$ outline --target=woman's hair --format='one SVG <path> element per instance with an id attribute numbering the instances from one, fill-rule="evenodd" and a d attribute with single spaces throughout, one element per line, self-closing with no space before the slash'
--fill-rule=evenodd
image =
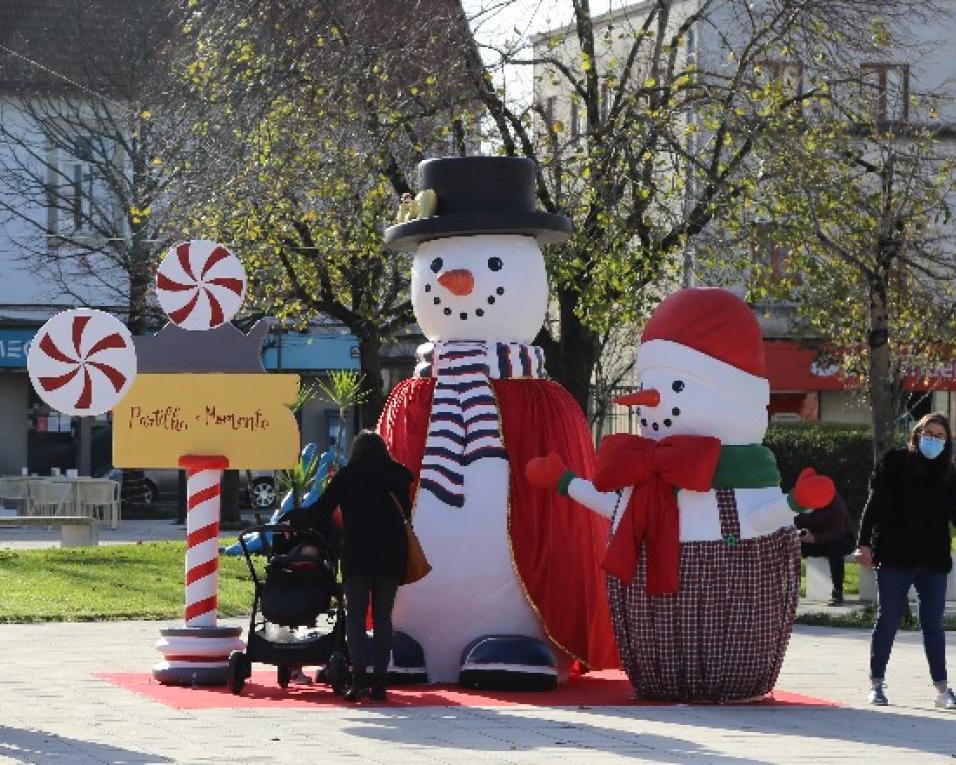
<path id="1" fill-rule="evenodd" d="M 940 412 L 932 412 L 922 417 L 916 424 L 910 436 L 908 446 L 909 451 L 913 453 L 919 453 L 919 441 L 925 427 L 930 424 L 938 424 L 946 431 L 946 442 L 944 450 L 939 457 L 929 462 L 934 472 L 943 475 L 950 471 L 952 460 L 952 432 L 948 418 Z"/>
<path id="2" fill-rule="evenodd" d="M 919 440 L 925 427 L 930 424 L 937 424 L 944 428 L 946 435 L 947 446 L 951 445 L 952 437 L 952 432 L 948 418 L 943 414 L 939 412 L 934 412 L 923 416 L 916 424 L 910 436 L 909 443 L 909 450 L 914 452 L 918 450 L 919 446 Z"/>
<path id="3" fill-rule="evenodd" d="M 349 457 L 349 461 L 357 460 L 376 459 L 387 459 L 390 457 L 386 443 L 376 431 L 370 430 L 361 430 L 355 437 L 352 444 Z"/>

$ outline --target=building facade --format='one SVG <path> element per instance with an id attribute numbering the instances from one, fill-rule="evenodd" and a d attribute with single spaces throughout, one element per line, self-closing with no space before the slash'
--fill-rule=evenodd
<path id="1" fill-rule="evenodd" d="M 635 88 L 655 86 L 651 52 L 646 45 L 627 72 L 622 67 L 640 34 L 654 41 L 657 24 L 643 25 L 657 1 L 639 0 L 593 18 L 595 48 L 593 60 L 582 52 L 575 25 L 556 28 L 533 37 L 536 140 L 551 142 L 553 151 L 572 155 L 578 142 L 590 139 L 581 93 L 575 91 L 558 62 L 579 75 L 592 69 L 598 76 L 601 98 L 599 121 L 604 120 L 621 77 L 628 76 Z M 847 53 L 842 65 L 857 68 L 859 85 L 881 123 L 904 124 L 913 121 L 920 98 L 932 96 L 939 105 L 935 118 L 941 154 L 956 157 L 956 15 L 941 12 L 928 17 L 897 18 L 892 21 L 891 38 L 901 43 L 857 54 Z M 871 412 L 855 381 L 839 377 L 834 369 L 820 366 L 812 341 L 796 339 L 788 305 L 777 303 L 753 306 L 762 324 L 771 390 L 770 419 L 776 421 L 800 421 L 869 424 Z M 735 72 L 737 54 L 748 37 L 748 13 L 764 3 L 713 3 L 705 23 L 684 24 L 705 5 L 698 0 L 676 0 L 669 5 L 665 41 L 679 41 L 669 54 L 674 71 Z M 904 382 L 908 416 L 901 419 L 902 427 L 930 409 L 956 414 L 956 375 L 951 364 L 930 370 L 911 370 Z M 755 85 L 770 79 L 780 82 L 785 92 L 801 93 L 814 73 L 826 72 L 827 61 L 804 61 L 780 50 L 761 56 L 753 73 Z M 681 153 L 688 157 L 712 136 L 690 108 L 685 113 L 674 115 L 679 127 L 688 127 Z M 663 292 L 700 283 L 695 273 L 693 247 L 688 245 L 683 254 L 683 278 L 668 276 L 659 286 Z M 637 427 L 613 406 L 599 430 Z M 754 253 L 754 257 L 786 258 L 786 252 Z M 689 172 L 684 193 L 695 194 Z M 673 157 L 665 157 L 662 164 L 679 168 Z M 669 211 L 664 207 L 655 213 L 666 217 Z M 638 338 L 640 327 L 633 327 L 632 336 Z M 878 20 L 872 19 L 874 31 L 879 29 Z"/>

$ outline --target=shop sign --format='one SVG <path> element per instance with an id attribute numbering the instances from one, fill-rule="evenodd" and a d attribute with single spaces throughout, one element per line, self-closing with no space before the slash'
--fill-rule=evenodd
<path id="1" fill-rule="evenodd" d="M 178 468 L 180 457 L 186 454 L 221 455 L 228 459 L 230 469 L 252 469 L 289 468 L 297 463 L 299 443 L 297 425 L 292 409 L 299 390 L 299 377 L 291 374 L 193 373 L 167 374 L 139 373 L 126 396 L 113 409 L 113 460 L 116 467 Z"/>
<path id="2" fill-rule="evenodd" d="M 9 368 L 25 368 L 30 344 L 37 330 L 9 329 L 0 329 L 0 367 Z"/>

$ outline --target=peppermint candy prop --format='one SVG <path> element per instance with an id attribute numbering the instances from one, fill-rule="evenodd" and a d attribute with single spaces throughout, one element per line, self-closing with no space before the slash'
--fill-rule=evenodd
<path id="1" fill-rule="evenodd" d="M 41 399 L 53 408 L 65 414 L 76 416 L 98 415 L 109 411 L 124 397 L 136 376 L 137 362 L 132 338 L 128 330 L 119 320 L 107 313 L 90 309 L 75 309 L 56 314 L 42 326 L 28 352 L 27 367 L 34 388 Z"/>
<path id="2" fill-rule="evenodd" d="M 239 310 L 244 300 L 247 285 L 245 272 L 240 260 L 222 245 L 206 240 L 196 240 L 175 245 L 166 255 L 159 267 L 156 279 L 157 296 L 161 306 L 175 325 L 188 330 L 213 330 L 231 320 Z"/>
<path id="3" fill-rule="evenodd" d="M 163 657 L 153 668 L 153 676 L 162 683 L 221 685 L 228 681 L 230 654 L 244 649 L 240 628 L 218 626 L 218 538 L 221 506 L 220 485 L 223 469 L 268 469 L 294 466 L 300 445 L 297 426 L 289 406 L 298 394 L 298 376 L 264 373 L 260 349 L 269 327 L 261 322 L 246 335 L 229 322 L 241 307 L 248 283 L 241 261 L 225 247 L 212 241 L 196 240 L 172 247 L 158 268 L 156 280 L 157 296 L 170 321 L 156 336 L 137 337 L 140 375 L 131 393 L 114 413 L 114 464 L 187 470 L 185 605 L 183 625 L 164 627 L 156 647 Z"/>

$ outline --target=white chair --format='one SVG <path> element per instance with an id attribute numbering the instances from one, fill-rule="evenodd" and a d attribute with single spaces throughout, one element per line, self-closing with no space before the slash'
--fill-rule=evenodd
<path id="1" fill-rule="evenodd" d="M 0 478 L 0 505 L 6 506 L 6 501 L 10 500 L 18 515 L 29 515 L 27 483 L 28 485 L 28 479 L 23 477 L 7 477 L 5 478 Z"/>
<path id="2" fill-rule="evenodd" d="M 120 486 L 118 482 L 110 480 L 86 480 L 80 482 L 78 486 L 78 514 L 96 518 L 105 523 L 109 521 L 111 529 L 117 529 L 120 518 Z"/>
<path id="3" fill-rule="evenodd" d="M 48 516 L 69 515 L 72 510 L 72 486 L 67 483 L 42 480 L 31 480 L 29 484 L 29 500 L 32 515 Z"/>

